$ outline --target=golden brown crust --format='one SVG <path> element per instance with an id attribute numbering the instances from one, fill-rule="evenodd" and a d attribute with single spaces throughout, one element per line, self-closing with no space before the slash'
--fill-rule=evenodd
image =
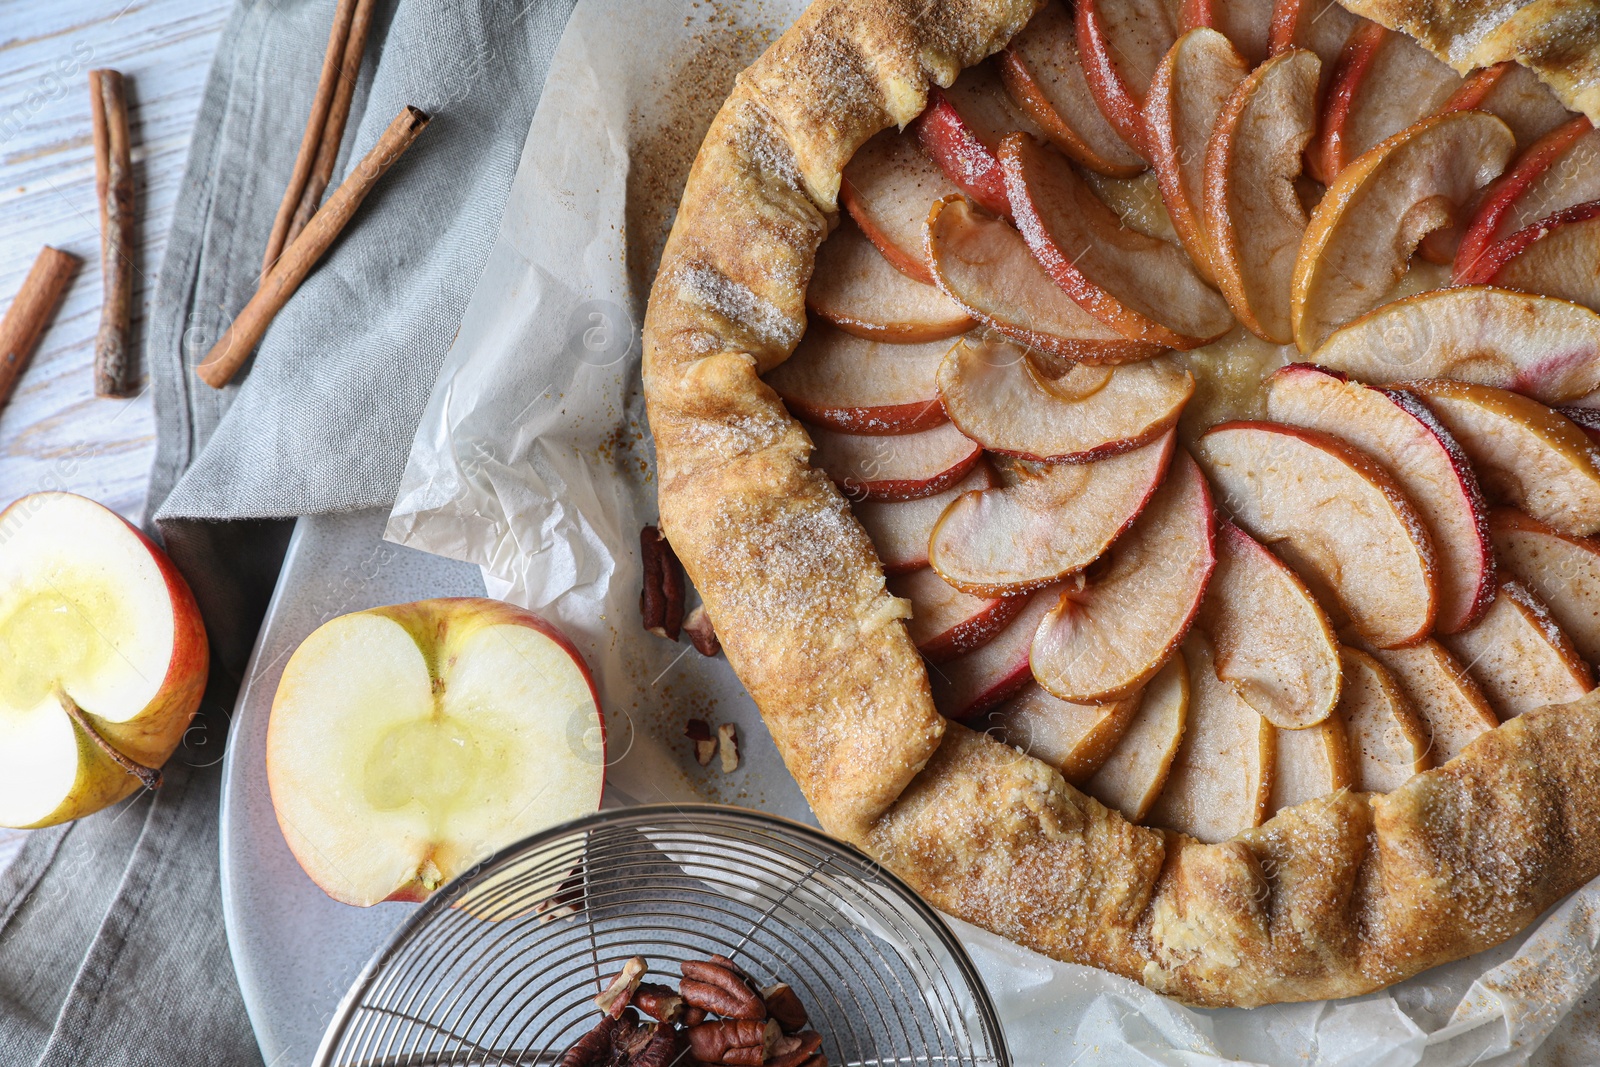
<path id="1" fill-rule="evenodd" d="M 808 463 L 812 442 L 758 375 L 787 358 L 805 328 L 804 295 L 817 247 L 829 228 L 842 165 L 867 137 L 920 111 L 928 88 L 998 48 L 1031 15 L 1036 0 L 879 1 L 821 0 L 743 76 L 714 122 L 694 166 L 655 282 L 645 323 L 645 391 L 658 457 L 662 526 L 703 596 L 723 644 L 824 828 L 873 852 L 942 909 L 1061 959 L 1105 967 L 1194 1004 L 1245 1005 L 1359 994 L 1499 942 L 1600 870 L 1600 847 L 1581 833 L 1600 817 L 1600 774 L 1587 755 L 1600 749 L 1600 695 L 1523 716 L 1476 740 L 1459 758 L 1383 797 L 1345 792 L 1283 812 L 1267 824 L 1216 846 L 1137 826 L 1068 786 L 1054 769 L 936 715 L 923 666 L 901 623 L 906 606 L 884 591 L 881 563 L 835 487 Z"/>

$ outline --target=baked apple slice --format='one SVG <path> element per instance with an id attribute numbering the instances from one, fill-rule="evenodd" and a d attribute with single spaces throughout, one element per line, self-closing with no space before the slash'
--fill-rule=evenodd
<path id="1" fill-rule="evenodd" d="M 1268 805 L 1268 815 L 1353 787 L 1356 779 L 1347 731 L 1341 718 L 1334 713 L 1317 725 L 1301 729 L 1275 729 L 1271 792 Z"/>
<path id="2" fill-rule="evenodd" d="M 1202 27 L 1212 29 L 1224 35 L 1250 69 L 1267 59 L 1271 49 L 1271 33 L 1274 14 L 1274 0 L 1183 0 L 1179 17 L 1180 34 Z"/>
<path id="3" fill-rule="evenodd" d="M 1405 273 L 1411 254 L 1429 231 L 1462 222 L 1461 211 L 1504 168 L 1515 143 L 1503 121 L 1481 112 L 1461 111 L 1432 116 L 1391 137 L 1342 171 L 1312 212 L 1293 277 L 1291 316 L 1295 342 L 1303 353 L 1317 349 L 1334 329 L 1384 303 L 1386 296 Z"/>
<path id="4" fill-rule="evenodd" d="M 1159 345 L 1129 338 L 1089 314 L 1055 284 L 1016 229 L 1001 220 L 979 214 L 965 198 L 957 196 L 936 203 L 930 213 L 926 233 L 928 257 L 939 288 L 978 321 L 1025 346 L 1061 360 L 1098 364 L 1112 364 L 1146 359 L 1159 353 Z"/>
<path id="5" fill-rule="evenodd" d="M 1280 345 L 1292 341 L 1290 305 L 1292 283 L 1308 219 L 1296 185 L 1303 167 L 1303 151 L 1315 128 L 1316 87 L 1320 60 L 1310 51 L 1291 49 L 1269 59 L 1243 80 L 1224 106 L 1209 141 L 1204 164 L 1204 223 L 1211 242 L 1215 278 L 1238 320 L 1259 337 Z"/>
<path id="6" fill-rule="evenodd" d="M 1506 580 L 1488 612 L 1475 626 L 1442 640 L 1467 667 L 1496 714 L 1504 720 L 1541 707 L 1575 701 L 1594 688 L 1594 678 L 1567 635 L 1558 627 L 1543 603 L 1515 580 Z"/>
<path id="7" fill-rule="evenodd" d="M 1323 100 L 1345 45 L 1352 33 L 1364 20 L 1346 9 L 1336 0 L 1275 0 L 1269 37 L 1269 53 L 1275 55 L 1291 48 L 1304 48 L 1316 54 L 1321 62 L 1317 99 Z"/>
<path id="8" fill-rule="evenodd" d="M 937 373 L 940 396 L 953 422 L 962 432 L 992 451 L 1025 459 L 1082 462 L 1109 457 L 1142 446 L 1173 427 L 1194 387 L 1192 375 L 1170 355 L 1114 367 L 1075 366 L 1055 380 L 1041 373 L 1025 350 L 1001 341 L 958 344 L 949 354 Z"/>
<path id="9" fill-rule="evenodd" d="M 890 129 L 877 134 L 858 149 L 844 169 L 840 189 L 840 202 L 862 232 L 896 270 L 921 283 L 932 286 L 935 281 L 926 261 L 924 231 L 930 207 L 941 198 L 960 192 L 922 150 L 914 134 Z"/>
<path id="10" fill-rule="evenodd" d="M 907 630 L 918 650 L 930 664 L 940 664 L 977 649 L 993 638 L 1026 606 L 1026 598 L 979 598 L 962 592 L 947 584 L 929 567 L 887 579 L 888 592 L 911 603 L 913 615 L 906 622 Z"/>
<path id="11" fill-rule="evenodd" d="M 896 270 L 852 222 L 844 219 L 818 250 L 815 270 L 806 294 L 807 307 L 816 315 L 853 334 L 867 339 L 898 343 L 928 342 L 951 337 L 970 329 L 974 322 L 964 310 L 936 287 L 919 283 Z"/>
<path id="12" fill-rule="evenodd" d="M 1196 463 L 1181 449 L 1174 456 L 1167 479 L 1126 534 L 1119 538 L 1095 573 L 1067 583 L 1054 609 L 1041 621 L 1033 642 L 1031 661 L 1035 679 L 1054 696 L 1073 702 L 1096 703 L 1119 699 L 1136 692 L 1151 680 L 1182 640 L 1196 614 L 1215 563 L 1213 544 L 1214 520 L 1210 491 Z"/>
<path id="13" fill-rule="evenodd" d="M 1422 518 L 1436 553 L 1438 580 L 1438 611 L 1435 626 L 1440 633 L 1454 633 L 1473 624 L 1494 599 L 1496 583 L 1482 497 L 1470 463 L 1459 445 L 1416 397 L 1403 391 L 1373 388 L 1310 364 L 1291 364 L 1267 378 L 1267 412 L 1272 421 L 1313 429 L 1343 439 L 1376 461 L 1391 477 Z"/>
<path id="14" fill-rule="evenodd" d="M 1037 685 L 1031 685 L 1020 694 L 989 713 L 981 724 L 999 740 L 1055 767 L 1070 782 L 1079 782 L 1095 773 L 1125 733 L 1142 700 L 1139 695 L 1105 704 L 1075 704 L 1057 699 Z"/>
<path id="15" fill-rule="evenodd" d="M 1143 821 L 1162 791 L 1184 735 L 1190 696 L 1189 674 L 1181 648 L 1174 653 L 1141 694 L 1137 708 L 1117 745 L 1107 755 L 1096 772 L 1079 786 L 1085 792 L 1135 822 Z"/>
<path id="16" fill-rule="evenodd" d="M 928 106 L 911 126 L 926 153 L 958 188 L 985 209 L 1002 217 L 1009 217 L 1010 206 L 996 153 L 1001 139 L 1015 131 L 1045 139 L 1045 133 L 1012 103 L 994 66 L 987 62 L 965 69 L 949 89 L 931 89 Z"/>
<path id="17" fill-rule="evenodd" d="M 1049 0 L 1005 47 L 998 59 L 1001 78 L 1014 103 L 1041 128 L 1049 140 L 1082 166 L 1109 176 L 1130 177 L 1145 169 L 1144 160 L 1125 143 L 1101 113 L 1090 90 L 1079 53 L 1071 12 L 1058 0 Z"/>
<path id="18" fill-rule="evenodd" d="M 1059 287 L 1093 316 L 1128 337 L 1167 348 L 1188 349 L 1213 341 L 1230 329 L 1234 321 L 1227 304 L 1196 272 L 1192 263 L 1179 247 L 1124 227 L 1116 213 L 1100 200 L 1061 153 L 1014 133 L 1003 140 L 998 151 L 1014 218 L 1029 248 Z"/>
<path id="19" fill-rule="evenodd" d="M 1093 462 L 1040 464 L 1017 461 L 1008 464 L 999 486 L 958 497 L 941 516 L 924 544 L 928 560 L 948 583 L 975 595 L 1014 595 L 1052 582 L 1090 566 L 1136 518 L 1162 480 L 1174 448 L 1175 430 L 1131 452 Z"/>
<path id="20" fill-rule="evenodd" d="M 1310 357 L 1313 362 L 1381 386 L 1413 378 L 1447 378 L 1513 390 L 1550 405 L 1600 403 L 1600 314 L 1569 301 L 1486 286 L 1463 286 L 1425 292 L 1390 302 L 1334 331 Z"/>
<path id="21" fill-rule="evenodd" d="M 1489 493 L 1568 534 L 1585 537 L 1600 531 L 1600 451 L 1576 425 L 1551 409 L 1519 394 L 1478 384 L 1437 379 L 1407 382 L 1404 387 L 1420 396 L 1461 445 Z"/>
<path id="22" fill-rule="evenodd" d="M 1485 111 L 1502 119 L 1511 128 L 1519 149 L 1526 148 L 1573 117 L 1552 92 L 1531 70 L 1513 61 L 1506 61 L 1474 71 L 1441 107 L 1440 111 L 1472 109 Z"/>
<path id="23" fill-rule="evenodd" d="M 1501 567 L 1534 594 L 1546 606 L 1558 626 L 1567 634 L 1583 660 L 1591 664 L 1600 663 L 1600 543 L 1590 538 L 1571 537 L 1538 520 L 1510 508 L 1496 508 L 1489 515 L 1489 528 Z"/>
<path id="24" fill-rule="evenodd" d="M 1220 842 L 1264 821 L 1272 788 L 1275 730 L 1269 722 L 1240 698 L 1234 687 L 1216 677 L 1209 643 L 1196 631 L 1183 642 L 1183 654 L 1188 666 L 1190 689 L 1185 732 L 1161 794 L 1146 816 L 1150 824 L 1181 832 L 1207 843 Z"/>
<path id="25" fill-rule="evenodd" d="M 936 371 L 953 342 L 946 340 L 909 344 L 895 344 L 866 339 L 820 321 L 812 323 L 791 356 L 763 377 L 794 415 L 803 421 L 852 434 L 903 434 L 928 429 L 948 421 L 937 394 Z"/>
<path id="26" fill-rule="evenodd" d="M 1569 300 L 1600 311 L 1600 199 L 1563 209 L 1491 245 L 1478 258 L 1463 280 L 1470 283 L 1485 283 Z"/>
<path id="27" fill-rule="evenodd" d="M 1215 542 L 1217 562 L 1196 623 L 1210 637 L 1217 676 L 1235 686 L 1243 700 L 1276 726 L 1297 731 L 1326 721 L 1338 702 L 1340 690 L 1339 648 L 1331 625 L 1304 584 L 1264 547 L 1228 521 L 1219 522 Z"/>
<path id="28" fill-rule="evenodd" d="M 1435 765 L 1441 765 L 1454 758 L 1474 739 L 1498 726 L 1498 721 L 1477 684 L 1462 665 L 1436 640 L 1428 639 L 1411 648 L 1386 650 L 1367 645 L 1363 650 L 1371 654 L 1389 673 L 1426 724 L 1430 741 L 1428 753 Z"/>
<path id="29" fill-rule="evenodd" d="M 1362 791 L 1384 793 L 1397 789 L 1417 773 L 1432 768 L 1428 729 L 1393 676 L 1376 659 L 1359 650 L 1346 647 L 1341 650 L 1343 682 L 1340 704 L 1335 716 L 1346 727 L 1355 788 Z"/>
<path id="30" fill-rule="evenodd" d="M 1174 0 L 1078 0 L 1075 11 L 1076 35 L 1088 85 L 1103 115 L 1129 146 L 1142 153 L 1143 133 L 1142 107 L 1157 66 L 1178 36 L 1178 3 Z"/>
<path id="31" fill-rule="evenodd" d="M 958 721 L 968 721 L 1019 693 L 1033 682 L 1030 653 L 1034 635 L 1043 617 L 1054 607 L 1061 593 L 1061 586 L 1052 586 L 1020 599 L 1026 602 L 1008 625 L 980 648 L 943 664 L 929 666 L 928 672 L 933 701 L 937 710 L 946 717 Z"/>
<path id="32" fill-rule="evenodd" d="M 904 501 L 933 496 L 954 486 L 981 460 L 982 448 L 947 422 L 928 430 L 897 436 L 875 436 L 846 434 L 816 426 L 809 431 L 815 448 L 812 462 L 830 475 L 850 500 Z"/>
<path id="33" fill-rule="evenodd" d="M 991 489 L 998 484 L 993 468 L 981 459 L 962 480 L 943 492 L 921 499 L 901 501 L 857 501 L 851 509 L 874 544 L 887 575 L 902 574 L 929 566 L 930 537 L 941 516 L 952 503 L 967 493 Z"/>

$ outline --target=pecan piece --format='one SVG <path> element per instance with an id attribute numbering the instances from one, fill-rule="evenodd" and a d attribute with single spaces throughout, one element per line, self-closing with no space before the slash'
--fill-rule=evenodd
<path id="1" fill-rule="evenodd" d="M 699 653 L 706 657 L 714 657 L 720 653 L 721 645 L 710 619 L 702 603 L 690 611 L 683 623 L 683 631 L 689 635 L 692 644 Z"/>
<path id="2" fill-rule="evenodd" d="M 785 1036 L 775 1045 L 772 1056 L 765 1067 L 816 1067 L 809 1062 L 820 1048 L 822 1039 L 820 1033 L 813 1031 L 806 1031 L 799 1033 Z"/>
<path id="3" fill-rule="evenodd" d="M 600 1067 L 610 1061 L 612 1055 L 614 1035 L 619 1025 L 618 1018 L 608 1015 L 603 1017 L 597 1025 L 566 1050 L 557 1062 L 556 1067 Z"/>
<path id="4" fill-rule="evenodd" d="M 678 641 L 684 612 L 685 584 L 681 566 L 669 544 L 655 526 L 644 526 L 640 536 L 643 578 L 640 602 L 642 622 L 646 630 L 672 641 Z"/>
<path id="5" fill-rule="evenodd" d="M 704 1022 L 685 1031 L 693 1056 L 701 1062 L 716 1064 L 741 1064 L 758 1067 L 770 1057 L 773 1048 L 782 1036 L 780 1027 L 771 1020 L 722 1019 Z"/>
<path id="6" fill-rule="evenodd" d="M 602 1012 L 613 1017 L 621 1017 L 648 969 L 648 965 L 644 957 L 636 956 L 627 960 L 620 971 L 611 981 L 605 990 L 595 997 L 595 1003 Z"/>
<path id="7" fill-rule="evenodd" d="M 636 1052 L 629 1063 L 629 1067 L 673 1067 L 682 1061 L 685 1048 L 683 1035 L 673 1025 L 651 1026 L 650 1040 Z"/>
<path id="8" fill-rule="evenodd" d="M 739 767 L 739 759 L 736 724 L 725 723 L 718 726 L 718 744 L 721 761 L 721 768 L 724 773 L 731 773 Z"/>
<path id="9" fill-rule="evenodd" d="M 641 1012 L 664 1023 L 675 1024 L 683 1019 L 686 1005 L 682 997 L 668 986 L 654 983 L 641 983 L 634 992 L 631 1003 Z"/>
<path id="10" fill-rule="evenodd" d="M 686 721 L 685 735 L 694 743 L 697 762 L 702 766 L 707 766 L 716 753 L 717 745 L 709 724 L 704 719 L 692 718 Z"/>
<path id="11" fill-rule="evenodd" d="M 763 1020 L 766 1016 L 765 1005 L 746 979 L 734 969 L 719 963 L 708 961 L 685 961 L 680 965 L 684 978 L 679 992 L 687 1003 L 732 1020 Z"/>
<path id="12" fill-rule="evenodd" d="M 762 989 L 761 994 L 769 1015 L 778 1021 L 786 1033 L 793 1033 L 804 1028 L 808 1020 L 808 1014 L 802 1002 L 787 983 L 778 983 Z"/>

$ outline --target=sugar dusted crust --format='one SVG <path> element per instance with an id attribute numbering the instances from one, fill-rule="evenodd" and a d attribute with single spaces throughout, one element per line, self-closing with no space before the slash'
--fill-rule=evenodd
<path id="1" fill-rule="evenodd" d="M 782 755 L 825 828 L 880 858 L 941 909 L 1062 960 L 1101 966 L 1193 1004 L 1240 1006 L 1357 995 L 1501 942 L 1600 870 L 1600 769 L 1600 694 L 1525 715 L 1481 736 L 1460 757 L 1384 796 L 1344 792 L 1293 809 L 1215 846 L 1134 824 L 1067 785 L 1054 768 L 940 717 L 933 708 L 925 669 L 902 624 L 907 606 L 887 593 L 876 552 L 831 481 L 810 466 L 811 440 L 759 375 L 787 357 L 805 329 L 804 295 L 817 247 L 835 220 L 841 168 L 866 138 L 921 111 L 930 81 L 947 86 L 959 70 L 994 52 L 1033 15 L 1035 0 L 820 0 L 738 80 L 696 158 L 652 293 L 644 329 L 644 388 L 657 449 L 662 526 L 704 598 L 730 661 L 760 707 Z"/>

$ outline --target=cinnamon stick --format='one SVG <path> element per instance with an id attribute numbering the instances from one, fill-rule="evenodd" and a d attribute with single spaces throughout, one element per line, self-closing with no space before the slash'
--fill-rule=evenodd
<path id="1" fill-rule="evenodd" d="M 278 210 L 263 259 L 262 274 L 267 275 L 287 245 L 289 229 L 311 174 L 337 90 L 348 40 L 358 0 L 338 0 L 316 92 L 290 180 Z"/>
<path id="2" fill-rule="evenodd" d="M 63 298 L 70 281 L 82 262 L 76 255 L 45 245 L 34 262 L 19 292 L 0 321 L 0 408 L 8 400 L 22 371 Z"/>
<path id="3" fill-rule="evenodd" d="M 226 385 L 250 354 L 274 318 L 349 221 L 358 206 L 387 168 L 406 150 L 429 121 L 428 114 L 408 104 L 390 124 L 372 150 L 365 155 L 268 272 L 260 287 L 196 369 L 202 380 L 217 389 Z"/>
<path id="4" fill-rule="evenodd" d="M 103 293 L 102 315 L 96 342 L 93 391 L 100 397 L 127 397 L 134 392 L 134 357 L 129 344 L 133 282 L 133 185 L 127 109 L 122 74 L 109 68 L 89 71 L 92 126 L 96 165 L 96 187 L 100 210 Z"/>

